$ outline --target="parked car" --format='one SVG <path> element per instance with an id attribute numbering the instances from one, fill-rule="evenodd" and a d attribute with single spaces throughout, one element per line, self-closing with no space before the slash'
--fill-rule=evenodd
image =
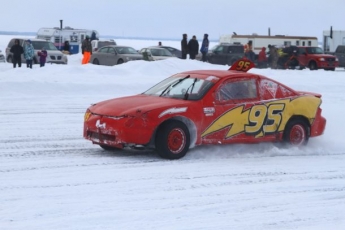
<path id="1" fill-rule="evenodd" d="M 35 56 L 33 60 L 33 64 L 37 64 L 39 63 L 39 59 L 37 53 L 44 47 L 46 50 L 48 54 L 46 59 L 46 63 L 64 64 L 68 64 L 68 60 L 67 55 L 63 54 L 61 51 L 56 48 L 52 42 L 41 39 L 30 39 L 34 48 L 35 52 Z M 24 46 L 25 41 L 29 39 L 27 38 L 12 38 L 8 44 L 8 45 L 6 49 L 6 59 L 8 63 L 12 63 L 13 55 L 10 51 L 11 47 L 13 46 L 16 39 L 18 39 L 20 45 Z M 23 54 L 22 57 L 22 62 L 25 63 L 25 60 Z"/>
<path id="2" fill-rule="evenodd" d="M 92 49 L 93 52 L 96 51 L 102 47 L 109 45 L 117 45 L 115 41 L 116 40 L 111 39 L 109 40 L 93 40 L 91 41 Z"/>
<path id="3" fill-rule="evenodd" d="M 318 47 L 303 47 L 299 46 L 298 49 L 298 58 L 299 66 L 303 68 L 306 67 L 310 69 L 311 70 L 323 69 L 328 70 L 335 70 L 335 68 L 339 66 L 339 62 L 337 57 L 333 55 L 327 54 L 323 52 L 322 48 Z"/>
<path id="4" fill-rule="evenodd" d="M 0 49 L 0 62 L 6 62 L 5 57 Z"/>
<path id="5" fill-rule="evenodd" d="M 230 66 L 238 60 L 244 56 L 244 46 L 240 44 L 225 43 L 221 43 L 221 44 L 214 46 L 207 54 L 207 61 L 210 63 L 215 64 L 228 65 Z"/>
<path id="6" fill-rule="evenodd" d="M 166 59 L 171 58 L 177 58 L 168 50 L 163 48 L 157 47 L 149 47 L 145 48 L 142 48 L 140 51 L 144 58 L 144 60 L 154 61 Z"/>
<path id="7" fill-rule="evenodd" d="M 335 52 L 326 52 L 326 54 L 328 54 L 333 55 L 337 57 L 339 62 L 339 67 L 345 67 L 345 45 L 340 45 L 336 48 Z"/>
<path id="8" fill-rule="evenodd" d="M 102 65 L 111 66 L 124 63 L 129 61 L 138 60 L 142 60 L 143 58 L 142 54 L 138 53 L 134 48 L 127 46 L 108 45 L 110 46 L 105 46 L 101 48 L 97 51 L 93 52 L 90 59 L 90 63 L 98 65 Z"/>
<path id="9" fill-rule="evenodd" d="M 154 148 L 162 158 L 177 159 L 185 156 L 190 147 L 196 145 L 273 142 L 282 141 L 293 146 L 301 146 L 307 144 L 308 138 L 322 135 L 325 129 L 326 120 L 321 114 L 321 94 L 297 91 L 272 79 L 257 74 L 245 73 L 255 65 L 248 60 L 240 59 L 228 70 L 197 70 L 178 73 L 164 80 L 141 94 L 102 101 L 90 106 L 85 112 L 83 134 L 84 138 L 106 150 L 117 150 L 125 148 Z"/>
<path id="10" fill-rule="evenodd" d="M 152 46 L 149 48 L 162 48 L 166 49 L 174 56 L 178 58 L 181 58 L 182 56 L 182 51 L 173 47 L 167 46 Z"/>

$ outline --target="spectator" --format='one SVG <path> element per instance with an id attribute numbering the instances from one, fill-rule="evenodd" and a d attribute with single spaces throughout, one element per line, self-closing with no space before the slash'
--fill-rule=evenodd
<path id="1" fill-rule="evenodd" d="M 158 43 L 158 46 L 162 46 L 162 42 L 160 40 Z"/>
<path id="2" fill-rule="evenodd" d="M 83 55 L 82 64 L 88 64 L 90 60 L 92 53 L 92 48 L 90 38 L 87 34 L 86 37 L 82 43 L 82 53 Z"/>
<path id="3" fill-rule="evenodd" d="M 91 41 L 96 40 L 98 40 L 96 36 L 96 34 L 94 30 L 91 35 Z"/>
<path id="4" fill-rule="evenodd" d="M 40 67 L 46 66 L 45 65 L 46 61 L 47 53 L 46 49 L 43 47 L 42 47 L 41 51 L 38 52 L 39 59 L 40 63 Z"/>
<path id="5" fill-rule="evenodd" d="M 70 54 L 70 46 L 69 41 L 65 41 L 64 44 L 63 51 L 61 51 L 65 54 Z"/>
<path id="6" fill-rule="evenodd" d="M 202 54 L 202 61 L 205 62 L 207 61 L 206 54 L 207 56 L 209 45 L 208 34 L 204 34 L 204 36 L 201 47 L 200 51 Z"/>
<path id="7" fill-rule="evenodd" d="M 188 49 L 187 34 L 183 34 L 183 39 L 181 41 L 181 47 L 182 55 L 182 59 L 186 59 L 187 58 L 187 54 L 189 53 Z"/>
<path id="8" fill-rule="evenodd" d="M 24 52 L 23 47 L 19 44 L 19 40 L 17 39 L 16 38 L 15 43 L 11 48 L 10 51 L 13 55 L 12 61 L 13 63 L 13 68 L 16 68 L 16 64 L 18 64 L 19 69 L 21 66 L 21 56 Z"/>
<path id="9" fill-rule="evenodd" d="M 247 57 L 249 60 L 254 61 L 255 61 L 255 53 L 253 52 L 252 41 L 253 40 L 249 40 L 247 44 L 244 45 L 244 49 L 245 57 Z"/>
<path id="10" fill-rule="evenodd" d="M 34 56 L 35 55 L 34 48 L 31 42 L 31 40 L 27 40 L 25 41 L 24 50 L 24 57 L 26 60 L 27 68 L 31 68 L 32 70 L 32 67 Z"/>
<path id="11" fill-rule="evenodd" d="M 272 69 L 277 69 L 278 54 L 277 49 L 276 47 L 271 45 L 270 50 L 271 63 L 270 65 Z"/>
<path id="12" fill-rule="evenodd" d="M 188 48 L 190 56 L 190 59 L 194 60 L 199 51 L 199 44 L 197 40 L 195 34 L 190 40 L 188 44 Z"/>
<path id="13" fill-rule="evenodd" d="M 258 59 L 258 67 L 261 68 L 267 68 L 267 64 L 266 49 L 265 47 L 262 47 L 261 51 L 259 52 Z"/>

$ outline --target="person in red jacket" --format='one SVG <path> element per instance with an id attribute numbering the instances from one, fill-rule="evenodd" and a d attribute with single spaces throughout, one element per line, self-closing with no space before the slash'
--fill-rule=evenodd
<path id="1" fill-rule="evenodd" d="M 265 47 L 262 47 L 261 51 L 259 52 L 258 59 L 258 68 L 267 68 L 267 62 L 266 49 Z"/>

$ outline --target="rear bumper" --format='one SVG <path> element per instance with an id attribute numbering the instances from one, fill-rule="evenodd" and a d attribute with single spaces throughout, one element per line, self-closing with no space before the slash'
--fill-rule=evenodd
<path id="1" fill-rule="evenodd" d="M 320 108 L 319 108 L 315 118 L 314 122 L 312 123 L 310 136 L 313 137 L 322 135 L 324 132 L 326 124 L 326 120 L 325 118 L 321 116 L 322 109 Z"/>

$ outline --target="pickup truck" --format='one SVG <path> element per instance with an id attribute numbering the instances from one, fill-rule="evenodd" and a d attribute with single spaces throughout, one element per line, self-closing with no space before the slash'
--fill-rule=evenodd
<path id="1" fill-rule="evenodd" d="M 309 68 L 311 70 L 315 70 L 319 69 L 330 70 L 334 71 L 336 67 L 340 66 L 339 65 L 339 62 L 337 57 L 333 55 L 329 54 L 325 54 L 321 48 L 319 47 L 298 47 L 299 51 L 298 54 L 298 58 L 299 64 L 302 68 L 305 67 Z"/>
<path id="2" fill-rule="evenodd" d="M 345 45 L 338 45 L 335 51 L 336 52 L 327 52 L 327 54 L 329 54 L 333 55 L 337 57 L 339 61 L 339 67 L 345 67 Z"/>

